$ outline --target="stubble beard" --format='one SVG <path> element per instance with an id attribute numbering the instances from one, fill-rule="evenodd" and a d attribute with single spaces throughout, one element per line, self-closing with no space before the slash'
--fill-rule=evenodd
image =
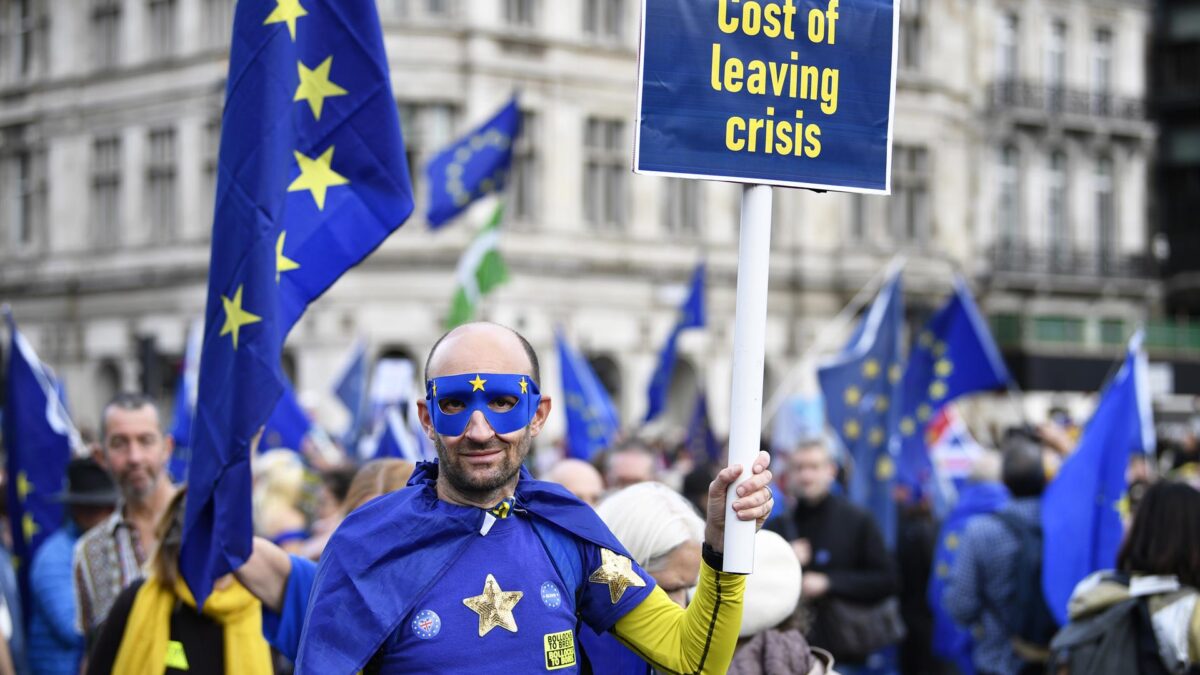
<path id="1" fill-rule="evenodd" d="M 439 459 L 439 472 L 457 492 L 465 496 L 474 496 L 485 497 L 507 485 L 519 474 L 521 464 L 531 448 L 532 436 L 527 426 L 525 432 L 516 445 L 516 453 L 515 458 L 510 452 L 502 452 L 499 465 L 484 474 L 472 474 L 459 463 L 459 458 L 451 456 L 440 435 L 434 434 L 434 443 Z M 464 448 L 470 450 L 480 450 L 486 448 L 492 448 L 497 444 L 504 444 L 498 439 L 491 443 L 481 445 L 468 442 L 464 439 Z"/>

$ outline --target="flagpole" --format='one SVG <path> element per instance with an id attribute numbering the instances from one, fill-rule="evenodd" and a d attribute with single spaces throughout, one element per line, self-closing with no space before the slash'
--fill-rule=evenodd
<path id="1" fill-rule="evenodd" d="M 903 257 L 896 254 L 886 266 L 868 280 L 834 318 L 825 324 L 814 340 L 796 361 L 795 365 L 790 369 L 764 406 L 762 419 L 769 422 L 777 413 L 792 390 L 794 382 L 802 370 L 818 350 L 825 349 L 825 343 L 830 337 L 839 334 L 869 300 L 897 266 L 903 264 Z"/>
<path id="2" fill-rule="evenodd" d="M 732 364 L 732 381 L 729 450 L 729 465 L 740 464 L 743 472 L 727 493 L 723 556 L 724 571 L 744 574 L 753 572 L 755 522 L 738 520 L 731 506 L 737 497 L 736 488 L 751 476 L 752 467 L 759 450 L 761 432 L 763 377 L 769 270 L 772 203 L 772 188 L 767 185 L 745 185 L 743 189 L 740 221 L 739 252 Z"/>

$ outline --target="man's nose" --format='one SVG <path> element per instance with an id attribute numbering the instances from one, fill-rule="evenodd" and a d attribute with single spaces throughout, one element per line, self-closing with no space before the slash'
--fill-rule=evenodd
<path id="1" fill-rule="evenodd" d="M 495 434 L 494 430 L 486 419 L 482 411 L 476 410 L 471 413 L 466 429 L 465 434 L 471 441 L 486 441 L 491 439 Z"/>

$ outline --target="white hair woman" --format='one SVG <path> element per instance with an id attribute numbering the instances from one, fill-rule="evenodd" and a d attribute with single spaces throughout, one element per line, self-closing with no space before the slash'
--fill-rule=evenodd
<path id="1" fill-rule="evenodd" d="M 665 484 L 645 481 L 620 490 L 607 497 L 597 508 L 597 513 L 618 539 L 641 566 L 651 575 L 662 589 L 678 604 L 685 605 L 688 590 L 698 583 L 705 523 L 690 502 Z"/>

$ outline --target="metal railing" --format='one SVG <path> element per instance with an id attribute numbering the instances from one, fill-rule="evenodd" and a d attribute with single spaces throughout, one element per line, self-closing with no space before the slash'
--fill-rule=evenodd
<path id="1" fill-rule="evenodd" d="M 1001 242 L 991 248 L 990 256 L 993 272 L 1025 274 L 1043 274 L 1049 276 L 1088 277 L 1100 277 L 1126 279 L 1138 279 L 1151 278 L 1153 271 L 1147 255 L 1109 253 L 1094 249 L 1085 251 L 1066 247 L 1035 246 L 1022 242 Z"/>
<path id="2" fill-rule="evenodd" d="M 1020 80 L 1003 80 L 991 84 L 989 104 L 992 110 L 1011 110 L 1040 111 L 1053 116 L 1064 115 L 1083 116 L 1140 121 L 1146 119 L 1146 105 L 1144 99 L 1118 96 L 1106 93 L 1077 90 Z"/>

